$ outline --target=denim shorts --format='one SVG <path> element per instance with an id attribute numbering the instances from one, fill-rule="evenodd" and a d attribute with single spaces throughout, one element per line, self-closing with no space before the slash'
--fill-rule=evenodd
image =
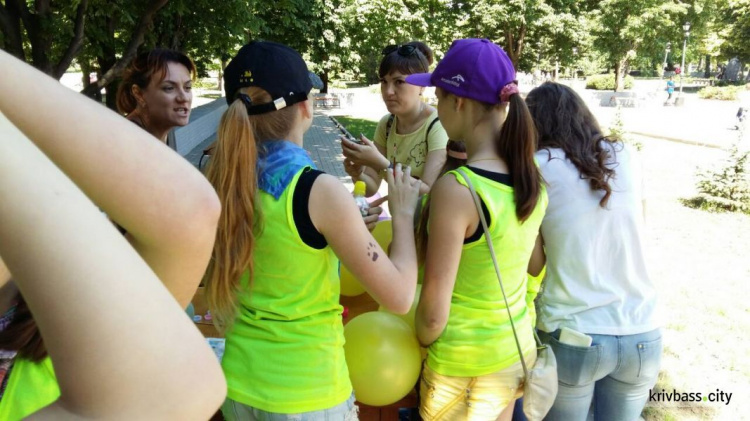
<path id="1" fill-rule="evenodd" d="M 358 407 L 354 404 L 355 398 L 353 393 L 348 400 L 342 403 L 333 407 L 321 410 L 301 413 L 290 414 L 276 413 L 264 411 L 235 401 L 227 398 L 221 409 L 224 418 L 228 421 L 358 421 Z"/>
<path id="2" fill-rule="evenodd" d="M 649 392 L 656 382 L 660 367 L 662 348 L 662 338 L 660 328 L 652 331 L 630 335 L 605 335 L 589 334 L 593 340 L 592 345 L 588 347 L 573 346 L 559 342 L 559 330 L 550 333 L 539 331 L 540 339 L 551 346 L 556 355 L 558 370 L 558 392 L 554 405 L 545 419 L 553 421 L 585 420 L 592 406 L 595 420 L 637 420 L 648 398 Z"/>

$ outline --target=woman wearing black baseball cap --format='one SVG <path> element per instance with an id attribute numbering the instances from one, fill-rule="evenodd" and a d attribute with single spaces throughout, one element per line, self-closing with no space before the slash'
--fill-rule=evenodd
<path id="1" fill-rule="evenodd" d="M 207 297 L 213 318 L 228 337 L 222 365 L 228 381 L 228 399 L 222 410 L 228 419 L 259 419 L 280 414 L 300 414 L 328 419 L 357 419 L 343 348 L 344 340 L 339 295 L 338 258 L 359 279 L 376 300 L 393 312 L 406 313 L 412 304 L 416 286 L 416 257 L 413 232 L 413 216 L 420 184 L 410 177 L 410 169 L 398 167 L 387 174 L 394 231 L 390 259 L 369 233 L 349 192 L 336 178 L 318 171 L 303 146 L 303 135 L 313 123 L 313 112 L 309 94 L 314 85 L 302 57 L 289 47 L 271 42 L 252 42 L 241 49 L 226 68 L 224 76 L 229 107 L 219 125 L 217 146 L 206 174 L 218 193 L 223 207 L 212 260 L 206 277 Z"/>

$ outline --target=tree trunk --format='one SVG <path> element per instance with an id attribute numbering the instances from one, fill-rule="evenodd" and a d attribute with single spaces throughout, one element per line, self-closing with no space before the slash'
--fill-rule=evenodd
<path id="1" fill-rule="evenodd" d="M 82 84 L 84 88 L 89 87 L 87 86 L 91 85 L 91 81 L 90 77 L 91 69 L 90 63 L 86 60 L 82 60 L 81 62 L 80 60 L 80 66 L 82 74 Z"/>
<path id="2" fill-rule="evenodd" d="M 623 62 L 625 60 L 619 60 L 615 63 L 614 67 L 615 73 L 615 86 L 614 91 L 617 92 L 621 91 L 623 88 L 623 76 L 622 78 Z"/>
<path id="3" fill-rule="evenodd" d="M 85 15 L 88 3 L 88 0 L 81 0 L 77 9 L 76 14 L 73 39 L 71 39 L 65 52 L 55 67 L 54 73 L 54 77 L 59 80 L 66 71 L 74 59 L 80 52 L 83 46 L 84 31 Z"/>
<path id="4" fill-rule="evenodd" d="M 117 91 L 121 80 L 117 79 L 108 84 L 105 88 L 106 96 L 106 106 L 111 109 L 117 111 Z"/>
<path id="5" fill-rule="evenodd" d="M 31 55 L 32 65 L 38 69 L 49 75 L 53 75 L 53 70 L 52 65 L 49 59 L 49 52 L 51 48 L 51 33 L 42 29 L 51 24 L 51 18 L 50 13 L 49 0 L 42 0 L 34 2 L 35 13 L 32 13 L 27 2 L 18 0 L 6 0 L 6 3 L 15 3 L 12 7 L 18 11 L 22 23 L 25 28 L 29 43 L 31 46 Z"/>
<path id="6" fill-rule="evenodd" d="M 90 85 L 88 89 L 81 91 L 88 96 L 92 96 L 93 92 L 97 91 L 111 83 L 114 79 L 118 78 L 126 67 L 136 55 L 138 47 L 143 43 L 146 33 L 149 29 L 155 14 L 166 4 L 168 0 L 154 0 L 143 14 L 140 19 L 121 58 L 110 68 L 106 70 L 102 69 L 103 74 L 96 84 Z"/>
<path id="7" fill-rule="evenodd" d="M 15 3 L 7 0 L 5 6 L 0 5 L 0 30 L 3 34 L 4 42 L 4 48 L 7 52 L 24 61 L 27 61 L 23 50 L 23 46 L 20 17 L 20 10 L 18 10 Z"/>
<path id="8" fill-rule="evenodd" d="M 223 79 L 224 69 L 226 68 L 227 64 L 227 59 L 221 57 L 220 62 L 220 67 L 218 77 L 218 87 L 220 91 L 223 91 Z"/>
<path id="9" fill-rule="evenodd" d="M 505 28 L 505 41 L 506 47 L 505 49 L 515 68 L 516 67 L 523 51 L 526 32 L 527 29 L 525 24 L 522 24 L 517 37 L 515 37 L 509 26 Z"/>
<path id="10" fill-rule="evenodd" d="M 559 61 L 556 61 L 555 64 L 554 74 L 553 81 L 557 82 L 559 77 Z"/>
<path id="11" fill-rule="evenodd" d="M 705 65 L 704 78 L 710 78 L 711 76 L 711 56 L 707 54 L 706 57 Z"/>
<path id="12" fill-rule="evenodd" d="M 82 82 L 84 89 L 88 88 L 92 84 L 91 75 L 94 71 L 94 68 L 91 63 L 87 60 L 83 60 L 79 61 L 82 74 Z M 91 97 L 101 104 L 102 100 L 102 96 L 100 91 L 96 91 L 93 97 Z"/>
<path id="13" fill-rule="evenodd" d="M 321 76 L 322 76 L 321 79 L 323 83 L 323 87 L 319 92 L 327 94 L 328 92 L 329 82 L 329 78 L 328 71 L 324 70 Z"/>

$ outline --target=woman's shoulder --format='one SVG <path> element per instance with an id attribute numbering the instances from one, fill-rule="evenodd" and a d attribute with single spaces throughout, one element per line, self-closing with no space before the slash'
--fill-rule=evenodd
<path id="1" fill-rule="evenodd" d="M 543 148 L 538 150 L 535 154 L 535 159 L 540 168 L 544 168 L 551 163 L 556 160 L 565 161 L 566 155 L 564 151 L 560 148 Z"/>
<path id="2" fill-rule="evenodd" d="M 378 122 L 378 126 L 383 126 L 387 125 L 388 121 L 392 119 L 395 119 L 395 115 L 388 113 L 381 117 L 381 118 Z"/>

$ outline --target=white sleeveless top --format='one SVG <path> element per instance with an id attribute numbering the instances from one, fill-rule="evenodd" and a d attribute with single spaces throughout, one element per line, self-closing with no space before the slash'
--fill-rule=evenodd
<path id="1" fill-rule="evenodd" d="M 619 143 L 614 147 L 615 175 L 609 182 L 613 190 L 605 209 L 598 204 L 604 193 L 592 190 L 587 180 L 581 179 L 578 170 L 561 149 L 539 150 L 536 155 L 543 176 L 548 185 L 549 204 L 541 228 L 546 247 L 547 269 L 543 292 L 539 298 L 537 327 L 548 333 L 565 326 L 589 334 L 626 335 L 648 332 L 659 327 L 655 316 L 657 303 L 656 292 L 648 273 L 645 257 L 643 203 L 644 193 L 642 168 L 635 151 Z"/>

